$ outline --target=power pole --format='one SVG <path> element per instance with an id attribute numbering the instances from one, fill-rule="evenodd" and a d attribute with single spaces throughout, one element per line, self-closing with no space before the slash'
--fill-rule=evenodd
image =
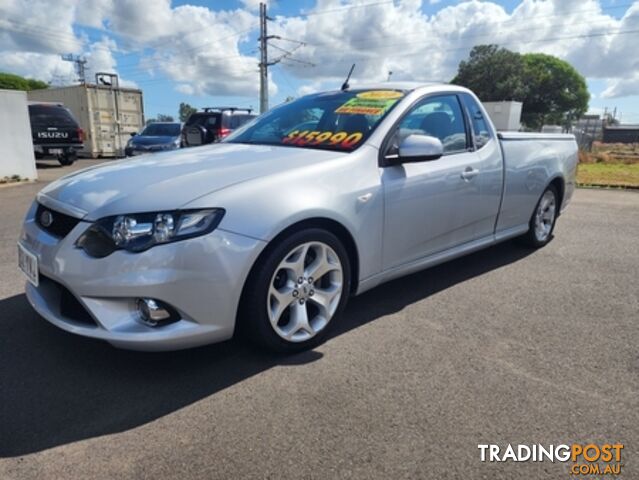
<path id="1" fill-rule="evenodd" d="M 296 50 L 306 45 L 305 42 L 292 39 L 288 39 L 275 35 L 268 35 L 267 30 L 267 22 L 274 20 L 267 15 L 266 3 L 260 3 L 259 7 L 260 25 L 260 35 L 259 40 L 260 60 L 259 64 L 260 80 L 260 114 L 265 112 L 269 109 L 268 88 L 268 67 L 278 64 L 283 60 L 287 60 L 293 62 L 299 66 L 316 66 L 313 63 L 291 57 Z M 278 40 L 291 42 L 297 45 L 290 50 L 281 47 L 275 44 L 270 46 L 281 52 L 280 56 L 269 62 L 267 53 L 269 40 Z"/>
<path id="2" fill-rule="evenodd" d="M 268 41 L 267 32 L 267 21 L 266 6 L 264 3 L 260 3 L 259 7 L 260 19 L 260 61 L 259 65 L 260 75 L 260 113 L 265 113 L 268 109 L 268 74 L 267 39 Z"/>
<path id="3" fill-rule="evenodd" d="M 82 84 L 86 84 L 85 71 L 85 66 L 87 62 L 86 58 L 82 57 L 79 55 L 74 55 L 70 53 L 61 55 L 62 60 L 71 62 L 75 64 L 75 70 L 78 76 L 78 81 Z"/>

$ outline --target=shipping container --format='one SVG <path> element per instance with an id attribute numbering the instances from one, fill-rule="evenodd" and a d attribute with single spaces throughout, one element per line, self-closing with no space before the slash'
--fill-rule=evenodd
<path id="1" fill-rule="evenodd" d="M 144 125 L 143 96 L 141 90 L 135 89 L 92 84 L 83 84 L 65 87 L 57 87 L 27 92 L 30 101 L 60 102 L 70 109 L 85 133 L 84 149 L 79 152 L 81 156 L 94 158 L 103 157 L 124 157 L 124 149 L 132 133 L 141 131 Z"/>

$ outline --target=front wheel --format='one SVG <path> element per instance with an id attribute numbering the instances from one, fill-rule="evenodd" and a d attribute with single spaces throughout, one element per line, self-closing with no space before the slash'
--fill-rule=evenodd
<path id="1" fill-rule="evenodd" d="M 268 349 L 281 352 L 295 352 L 312 348 L 322 342 L 331 326 L 344 308 L 350 292 L 350 264 L 346 250 L 338 238 L 328 231 L 313 228 L 296 232 L 268 249 L 253 270 L 244 291 L 240 308 L 240 328 L 251 340 Z"/>
<path id="2" fill-rule="evenodd" d="M 549 185 L 543 193 L 536 206 L 529 223 L 529 231 L 521 237 L 522 242 L 528 246 L 535 248 L 539 248 L 544 246 L 551 240 L 557 217 L 559 211 L 558 196 L 557 190 L 553 185 Z"/>

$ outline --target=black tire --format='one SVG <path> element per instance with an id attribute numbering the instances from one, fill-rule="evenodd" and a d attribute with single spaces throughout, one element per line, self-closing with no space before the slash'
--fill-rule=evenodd
<path id="1" fill-rule="evenodd" d="M 69 166 L 73 164 L 76 160 L 77 156 L 75 152 L 71 152 L 70 151 L 65 153 L 57 159 L 62 166 Z"/>
<path id="2" fill-rule="evenodd" d="M 313 348 L 324 341 L 328 333 L 338 320 L 349 298 L 351 285 L 351 271 L 349 259 L 346 249 L 335 235 L 325 230 L 317 228 L 308 228 L 291 234 L 268 246 L 254 266 L 244 288 L 238 311 L 238 325 L 237 332 L 243 337 L 260 347 L 273 351 L 283 353 L 293 353 Z M 269 290 L 273 278 L 279 265 L 292 250 L 308 242 L 320 242 L 330 247 L 338 256 L 342 269 L 342 284 L 341 297 L 335 312 L 326 325 L 321 330 L 308 340 L 296 342 L 286 340 L 277 333 L 271 324 L 267 310 Z M 312 304 L 311 298 L 308 304 Z"/>
<path id="3" fill-rule="evenodd" d="M 554 185 L 549 185 L 544 191 L 540 197 L 531 216 L 529 223 L 529 228 L 528 232 L 519 238 L 520 243 L 528 247 L 537 249 L 542 247 L 552 240 L 553 236 L 553 233 L 560 208 L 558 191 Z M 547 192 L 551 192 L 554 197 L 554 213 L 548 234 L 543 239 L 539 239 L 535 231 L 536 223 L 536 217 L 542 201 Z"/>

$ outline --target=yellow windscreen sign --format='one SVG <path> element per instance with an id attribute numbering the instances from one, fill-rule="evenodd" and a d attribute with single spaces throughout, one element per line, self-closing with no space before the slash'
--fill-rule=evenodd
<path id="1" fill-rule="evenodd" d="M 403 96 L 403 93 L 389 90 L 380 90 L 376 91 L 371 91 L 361 92 L 357 94 L 335 110 L 335 113 L 340 114 L 369 115 L 374 116 L 381 116 L 395 103 Z"/>

